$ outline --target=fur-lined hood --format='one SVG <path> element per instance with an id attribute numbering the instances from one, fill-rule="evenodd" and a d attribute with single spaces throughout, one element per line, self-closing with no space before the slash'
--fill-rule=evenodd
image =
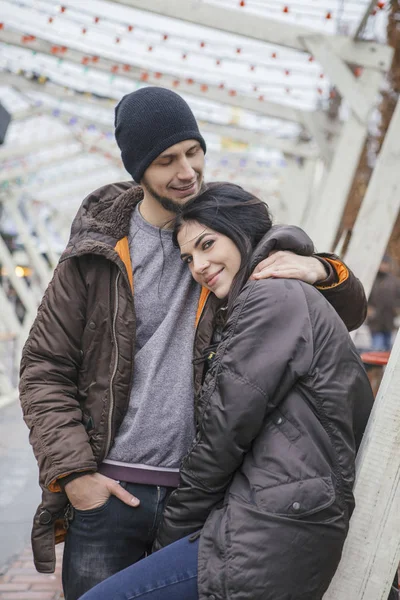
<path id="1" fill-rule="evenodd" d="M 67 246 L 61 258 L 62 261 L 73 256 L 92 252 L 96 253 L 100 250 L 103 255 L 107 247 L 114 249 L 118 241 L 128 235 L 131 214 L 133 209 L 143 198 L 143 190 L 133 180 L 106 185 L 98 189 L 86 197 L 72 223 L 70 238 Z"/>

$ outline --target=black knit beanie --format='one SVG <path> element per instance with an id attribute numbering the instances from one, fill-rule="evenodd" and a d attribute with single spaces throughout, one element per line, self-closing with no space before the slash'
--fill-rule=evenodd
<path id="1" fill-rule="evenodd" d="M 121 151 L 122 160 L 126 169 L 137 183 L 141 181 L 143 174 L 147 168 L 164 150 L 181 141 L 192 139 L 199 141 L 204 152 L 206 152 L 206 144 L 200 133 L 196 120 L 190 108 L 183 98 L 171 90 L 157 87 L 144 87 L 124 96 L 115 109 L 115 135 L 117 143 Z"/>

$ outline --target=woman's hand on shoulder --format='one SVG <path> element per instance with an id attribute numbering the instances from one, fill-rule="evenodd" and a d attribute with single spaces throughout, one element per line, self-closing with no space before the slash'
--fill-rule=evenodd
<path id="1" fill-rule="evenodd" d="M 301 280 L 312 285 L 327 278 L 327 273 L 321 261 L 312 256 L 309 257 L 301 256 L 289 251 L 274 251 L 265 259 L 258 264 L 251 275 L 250 279 L 254 280 L 272 278 L 285 278 Z"/>

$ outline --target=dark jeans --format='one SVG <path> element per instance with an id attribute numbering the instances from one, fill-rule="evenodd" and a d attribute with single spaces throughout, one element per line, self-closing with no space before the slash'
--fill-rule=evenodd
<path id="1" fill-rule="evenodd" d="M 156 600 L 198 600 L 197 581 L 197 565 L 199 540 L 190 543 L 190 536 L 170 545 L 131 566 L 95 587 L 84 595 L 80 600 L 131 600 L 135 599 Z"/>
<path id="2" fill-rule="evenodd" d="M 137 508 L 126 505 L 113 495 L 103 506 L 89 511 L 74 510 L 66 537 L 63 561 L 62 577 L 65 600 L 76 600 L 98 583 L 146 556 L 151 549 L 164 507 L 165 501 L 170 492 L 169 488 L 120 482 L 129 492 L 140 499 L 141 503 Z"/>

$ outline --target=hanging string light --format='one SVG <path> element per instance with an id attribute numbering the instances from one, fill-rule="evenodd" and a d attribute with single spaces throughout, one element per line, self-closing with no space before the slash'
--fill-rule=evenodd
<path id="1" fill-rule="evenodd" d="M 239 56 L 243 53 L 243 48 L 236 48 L 235 51 L 238 60 L 240 60 Z M 202 39 L 199 44 L 202 49 L 209 45 Z M 122 42 L 122 38 L 118 37 L 113 39 L 117 45 Z M 188 55 L 186 51 L 181 55 L 181 59 L 184 60 L 186 59 Z M 81 31 L 82 35 L 84 35 L 89 31 L 85 26 Z M 215 63 L 218 67 L 221 63 L 221 59 L 215 59 Z M 272 58 L 277 58 L 277 54 L 278 53 L 274 52 L 271 54 Z M 163 34 L 164 42 L 168 38 L 168 34 Z M 151 52 L 153 49 L 153 45 L 148 47 L 148 51 Z M 250 64 L 248 68 L 252 71 L 254 66 Z M 128 30 L 133 29 L 133 26 L 129 25 Z M 95 17 L 95 21 L 100 20 L 100 17 Z M 266 67 L 268 65 L 261 65 Z"/>
<path id="2" fill-rule="evenodd" d="M 315 6 L 309 7 L 314 13 L 306 13 L 300 11 L 299 4 L 294 8 L 289 3 L 282 6 L 276 6 L 275 0 L 265 0 L 267 5 L 271 4 L 272 5 L 267 7 L 273 10 L 281 11 L 288 16 L 291 12 L 292 13 L 299 18 L 305 16 L 316 19 L 324 18 L 324 20 L 329 21 L 333 19 L 334 14 L 332 10 L 325 11 L 323 14 L 315 14 L 316 10 L 320 8 L 324 11 L 324 7 L 319 7 L 317 2 Z M 134 26 L 128 25 L 121 20 L 107 18 L 107 25 L 113 24 L 128 27 L 128 31 L 132 31 Z M 80 11 L 94 19 L 95 24 L 101 19 L 98 17 L 94 17 L 86 7 L 79 7 Z M 66 7 L 62 6 L 60 10 L 61 13 L 68 12 L 68 18 L 77 22 L 77 19 L 74 15 L 73 11 L 66 11 Z M 156 28 L 146 27 L 140 27 L 140 30 L 151 33 L 160 33 Z M 377 8 L 370 14 L 374 14 L 377 9 L 382 10 L 388 3 L 381 1 L 377 3 Z M 244 7 L 251 3 L 243 0 L 238 2 L 238 7 Z M 186 39 L 191 42 L 194 41 L 192 36 L 187 36 Z M 215 47 L 216 42 L 210 42 L 210 48 Z M 180 41 L 186 37 L 179 36 Z M 354 0 L 350 5 L 357 4 Z M 204 42 L 208 48 L 208 42 Z M 351 10 L 356 11 L 355 7 Z"/>
<path id="3" fill-rule="evenodd" d="M 107 67 L 113 73 L 121 71 L 127 72 L 132 68 L 128 65 L 121 64 L 117 65 L 109 65 L 109 62 Z M 96 63 L 99 61 L 99 57 L 80 56 L 79 60 L 84 67 L 87 67 L 91 62 Z M 243 93 L 249 93 L 251 90 L 255 93 L 259 92 L 257 86 L 252 87 L 252 81 L 243 81 L 243 85 L 247 85 L 247 90 L 242 88 Z M 50 47 L 51 54 L 58 55 L 63 51 L 67 51 L 67 47 L 57 46 L 55 45 Z M 36 40 L 35 36 L 31 36 L 25 35 L 23 39 L 24 44 Z M 254 71 L 260 66 L 257 64 L 247 63 L 250 71 Z M 209 44 L 203 40 L 198 41 L 199 46 L 208 49 Z M 200 90 L 200 85 L 206 86 L 199 91 L 205 92 L 209 91 L 209 87 L 206 83 L 202 84 L 198 84 Z M 234 50 L 237 55 L 242 53 L 245 48 L 239 47 L 234 48 Z M 278 88 L 278 93 L 284 91 L 280 84 L 276 85 L 272 84 L 272 88 Z M 285 76 L 288 76 L 292 74 L 292 69 L 283 69 Z M 221 59 L 213 57 L 217 66 L 221 65 L 222 63 Z M 189 54 L 185 52 L 181 55 L 181 59 L 184 60 L 188 58 Z M 224 85 L 229 86 L 228 81 L 219 85 L 219 89 L 224 89 Z M 149 45 L 147 49 L 150 53 L 157 48 Z M 113 38 L 117 44 L 122 42 L 123 38 Z M 88 29 L 85 27 L 80 30 L 83 35 L 87 33 Z M 271 53 L 271 57 L 277 59 L 277 52 Z M 229 92 L 227 88 L 227 92 L 232 95 L 237 92 L 236 90 Z M 313 61 L 313 57 L 308 56 L 309 63 Z M 271 83 L 264 83 L 264 88 L 266 84 L 271 88 Z M 319 74 L 320 79 L 323 79 L 323 74 Z M 314 73 L 314 77 L 318 77 L 318 73 Z M 88 72 L 88 68 L 85 68 L 84 73 Z M 163 34 L 163 36 L 168 38 L 168 34 Z M 107 59 L 105 59 L 105 67 L 107 63 Z M 153 73 L 153 77 L 157 78 L 157 76 Z M 276 68 L 283 68 L 276 65 Z M 306 90 L 311 91 L 311 87 Z M 313 87 L 314 90 L 319 88 Z"/>

